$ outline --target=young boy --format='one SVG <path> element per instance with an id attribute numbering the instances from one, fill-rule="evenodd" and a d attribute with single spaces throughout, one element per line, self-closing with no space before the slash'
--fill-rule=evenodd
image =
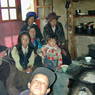
<path id="1" fill-rule="evenodd" d="M 56 77 L 55 78 L 55 73 L 47 68 L 43 67 L 40 67 L 38 68 L 33 72 L 29 83 L 28 84 L 28 88 L 30 88 L 20 93 L 22 94 L 19 95 L 46 95 L 50 92 L 50 88 L 51 86 L 54 82 Z"/>

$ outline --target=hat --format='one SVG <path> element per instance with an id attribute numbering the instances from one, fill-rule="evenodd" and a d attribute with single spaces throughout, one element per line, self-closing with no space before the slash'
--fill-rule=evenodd
<path id="1" fill-rule="evenodd" d="M 29 12 L 26 14 L 26 18 L 33 17 L 36 19 L 37 17 L 38 19 L 38 17 L 35 12 Z"/>
<path id="2" fill-rule="evenodd" d="M 57 16 L 55 12 L 52 12 L 51 14 L 50 12 L 46 18 L 47 20 L 50 19 L 48 20 L 57 19 L 62 16 Z"/>
<path id="3" fill-rule="evenodd" d="M 36 68 L 32 74 L 32 80 L 33 78 L 36 74 L 43 74 L 47 76 L 49 81 L 49 88 L 54 82 L 56 77 L 54 72 L 51 70 L 47 68 L 43 67 L 38 67 L 37 70 Z"/>

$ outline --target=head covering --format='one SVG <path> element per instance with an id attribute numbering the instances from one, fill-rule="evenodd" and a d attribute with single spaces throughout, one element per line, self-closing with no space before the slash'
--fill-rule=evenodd
<path id="1" fill-rule="evenodd" d="M 28 12 L 26 15 L 26 19 L 32 17 L 34 17 L 34 19 L 38 18 L 37 14 L 34 12 Z"/>
<path id="2" fill-rule="evenodd" d="M 51 14 L 50 12 L 46 18 L 48 20 L 57 19 L 62 16 L 57 16 L 55 12 L 52 12 Z"/>
<path id="3" fill-rule="evenodd" d="M 49 81 L 49 88 L 54 82 L 56 77 L 54 72 L 47 68 L 43 67 L 38 67 L 37 70 L 36 68 L 32 74 L 32 80 L 34 76 L 38 74 L 42 74 L 47 76 Z"/>

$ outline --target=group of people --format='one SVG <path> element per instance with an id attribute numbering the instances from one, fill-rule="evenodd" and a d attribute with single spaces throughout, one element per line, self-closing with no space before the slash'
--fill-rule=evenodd
<path id="1" fill-rule="evenodd" d="M 37 16 L 35 12 L 28 12 L 26 15 L 26 19 L 24 24 L 21 29 L 18 36 L 18 41 L 17 45 L 12 48 L 11 52 L 11 56 L 15 64 L 16 69 L 15 80 L 16 80 L 15 84 L 16 84 L 18 89 L 20 89 L 19 91 L 20 92 L 28 87 L 26 85 L 27 84 L 23 85 L 26 86 L 24 89 L 21 89 L 19 85 L 18 79 L 21 81 L 19 82 L 23 82 L 23 80 L 21 80 L 21 76 L 24 76 L 25 80 L 27 78 L 25 77 L 31 78 L 31 72 L 32 74 L 32 81 L 29 82 L 28 85 L 29 90 L 25 91 L 24 94 L 22 93 L 19 95 L 44 95 L 49 93 L 50 91 L 49 87 L 53 84 L 55 80 L 55 76 L 53 73 L 58 71 L 61 72 L 62 72 L 62 68 L 64 67 L 64 64 L 69 65 L 71 62 L 70 56 L 69 55 L 65 48 L 65 43 L 66 41 L 64 32 L 62 24 L 58 21 L 58 20 L 60 16 L 57 16 L 55 12 L 50 13 L 46 18 L 48 22 L 44 27 L 43 32 L 43 34 L 40 30 L 39 26 L 35 23 L 37 18 Z M 33 70 L 35 73 L 35 74 L 39 73 L 38 75 L 34 76 L 32 72 Z M 50 76 L 46 74 L 47 73 L 51 73 Z M 55 86 L 59 84 L 55 82 L 56 85 L 53 87 L 57 87 Z M 34 69 L 38 68 L 38 72 Z M 50 79 L 51 78 L 51 74 L 54 79 Z M 39 72 L 40 68 L 42 70 Z M 42 87 L 38 86 L 41 85 L 42 85 Z M 52 84 L 50 81 L 52 80 Z M 38 77 L 41 76 L 41 78 Z M 34 91 L 34 92 L 31 91 L 35 90 Z M 16 94 L 11 94 L 14 95 Z M 26 83 L 28 82 L 24 82 Z M 54 71 L 51 71 L 52 70 Z M 29 75 L 26 75 L 27 74 Z M 10 78 L 9 79 L 10 81 Z"/>
<path id="2" fill-rule="evenodd" d="M 66 56 L 66 51 L 63 49 L 65 45 L 65 37 L 63 27 L 61 23 L 57 21 L 59 20 L 57 19 L 61 16 L 57 16 L 55 12 L 50 13 L 46 18 L 48 21 L 48 23 L 44 26 L 43 33 L 43 35 L 39 28 L 37 24 L 35 24 L 35 22 L 37 18 L 37 16 L 35 12 L 28 12 L 26 16 L 26 19 L 24 24 L 19 34 L 18 40 L 18 44 L 14 47 L 13 48 L 11 53 L 13 60 L 14 58 L 15 64 L 18 70 L 23 71 L 29 71 L 34 67 L 39 64 L 39 66 L 44 65 L 41 63 L 47 64 L 44 66 L 48 65 L 52 65 L 52 66 L 56 65 L 60 66 L 67 63 L 65 63 L 64 62 L 63 54 L 64 55 Z M 47 66 L 51 68 L 53 67 L 49 66 Z M 40 54 L 39 52 L 40 50 Z M 39 59 L 39 63 L 38 61 Z M 69 63 L 68 61 L 68 65 Z M 51 64 L 48 64 L 49 63 Z"/>

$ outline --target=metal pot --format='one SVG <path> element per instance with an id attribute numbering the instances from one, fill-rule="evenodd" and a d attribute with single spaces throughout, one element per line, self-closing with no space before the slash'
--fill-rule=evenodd
<path id="1" fill-rule="evenodd" d="M 75 30 L 77 34 L 83 34 L 83 25 L 79 25 L 75 27 Z"/>

